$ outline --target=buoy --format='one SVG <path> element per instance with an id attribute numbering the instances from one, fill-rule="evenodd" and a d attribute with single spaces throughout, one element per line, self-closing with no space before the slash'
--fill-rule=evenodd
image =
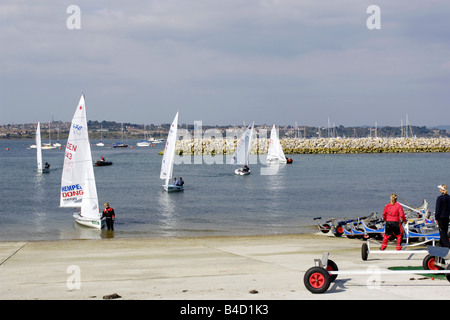
<path id="1" fill-rule="evenodd" d="M 7 147 L 6 149 L 8 152 L 9 148 L 9 147 Z"/>

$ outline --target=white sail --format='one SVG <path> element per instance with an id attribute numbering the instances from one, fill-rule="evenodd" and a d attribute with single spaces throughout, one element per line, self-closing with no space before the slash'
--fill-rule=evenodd
<path id="1" fill-rule="evenodd" d="M 86 170 L 86 176 L 85 183 L 83 191 L 83 196 L 81 204 L 81 216 L 87 219 L 95 220 L 100 219 L 100 215 L 96 188 L 94 176 L 89 177 L 89 170 Z"/>
<path id="2" fill-rule="evenodd" d="M 42 156 L 41 139 L 40 127 L 40 123 L 39 121 L 37 127 L 36 131 L 36 135 L 35 140 L 36 140 L 37 158 L 37 171 L 41 173 L 43 172 Z"/>
<path id="3" fill-rule="evenodd" d="M 272 126 L 271 132 L 268 151 L 267 160 L 269 162 L 273 162 L 286 163 L 286 157 L 284 153 L 279 139 L 275 125 Z"/>
<path id="4" fill-rule="evenodd" d="M 83 196 L 86 191 L 86 180 L 90 181 L 89 191 L 90 197 L 97 199 L 97 195 L 95 181 L 88 131 L 85 107 L 84 94 L 80 99 L 73 117 L 66 146 L 64 162 L 61 181 L 60 202 L 60 207 L 76 207 L 81 208 Z M 81 211 L 81 216 L 85 213 Z"/>
<path id="5" fill-rule="evenodd" d="M 172 177 L 174 160 L 176 147 L 177 134 L 178 118 L 178 111 L 171 125 L 168 136 L 166 142 L 164 153 L 161 166 L 160 179 L 166 180 L 164 186 L 168 186 Z"/>
<path id="6" fill-rule="evenodd" d="M 231 160 L 231 164 L 238 165 L 248 165 L 249 161 L 250 149 L 253 133 L 254 121 L 251 126 L 247 127 L 247 128 L 239 140 L 237 144 L 236 149 Z"/>

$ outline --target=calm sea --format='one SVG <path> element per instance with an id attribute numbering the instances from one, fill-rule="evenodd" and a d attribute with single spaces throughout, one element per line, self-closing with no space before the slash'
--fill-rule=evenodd
<path id="1" fill-rule="evenodd" d="M 51 163 L 51 172 L 47 174 L 36 174 L 36 150 L 28 147 L 35 142 L 31 140 L 11 141 L 0 139 L 0 240 L 93 239 L 112 236 L 118 238 L 193 236 L 281 234 L 302 233 L 316 231 L 313 217 L 351 218 L 377 212 L 381 213 L 391 193 L 396 192 L 402 201 L 414 206 L 419 206 L 424 198 L 428 200 L 433 212 L 436 198 L 439 194 L 436 186 L 442 183 L 450 184 L 449 168 L 450 154 L 364 154 L 332 155 L 292 155 L 293 164 L 279 166 L 277 173 L 257 159 L 250 166 L 252 173 L 248 176 L 235 176 L 234 171 L 235 167 L 226 163 L 226 158 L 207 159 L 200 161 L 190 157 L 183 158 L 183 163 L 174 166 L 175 176 L 182 176 L 185 181 L 185 192 L 169 194 L 162 190 L 159 175 L 162 156 L 157 154 L 163 149 L 163 143 L 150 147 L 136 147 L 136 141 L 128 141 L 133 148 L 120 149 L 92 146 L 94 162 L 102 156 L 114 163 L 110 167 L 94 167 L 100 206 L 107 201 L 116 211 L 115 233 L 80 227 L 73 222 L 72 209 L 59 208 L 59 193 L 64 154 L 64 149 L 43 150 L 43 160 Z M 111 145 L 116 141 L 105 141 Z"/>

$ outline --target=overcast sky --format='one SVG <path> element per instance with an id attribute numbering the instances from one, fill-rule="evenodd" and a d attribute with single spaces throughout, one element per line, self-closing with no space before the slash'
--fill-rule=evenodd
<path id="1" fill-rule="evenodd" d="M 52 119 L 70 122 L 81 94 L 85 94 L 88 119 L 148 124 L 171 123 L 176 111 L 180 111 L 179 122 L 192 124 L 197 119 L 208 125 L 220 125 L 250 123 L 263 124 L 327 126 L 328 119 L 337 125 L 352 126 L 377 124 L 397 126 L 408 117 L 411 124 L 431 126 L 450 124 L 450 2 L 446 0 L 320 0 L 136 0 L 132 1 L 102 0 L 39 1 L 2 0 L 0 6 L 0 85 L 1 103 L 0 124 L 45 122 Z M 372 14 L 365 11 L 373 3 L 381 9 L 381 29 L 368 29 L 366 22 Z M 67 21 L 73 14 L 66 11 L 71 4 L 80 7 L 80 29 L 68 29 Z"/>

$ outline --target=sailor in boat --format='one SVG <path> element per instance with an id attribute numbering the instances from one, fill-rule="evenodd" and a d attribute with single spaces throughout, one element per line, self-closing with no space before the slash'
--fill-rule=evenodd
<path id="1" fill-rule="evenodd" d="M 179 177 L 178 181 L 174 184 L 177 186 L 179 186 L 183 187 L 184 183 L 183 179 L 181 178 L 183 177 Z"/>
<path id="2" fill-rule="evenodd" d="M 47 161 L 45 164 L 45 167 L 44 168 L 48 170 L 50 169 L 50 165 Z"/>
<path id="3" fill-rule="evenodd" d="M 103 211 L 102 218 L 105 218 L 106 225 L 108 230 L 114 231 L 114 227 L 115 213 L 114 209 L 110 207 L 108 202 L 107 201 L 104 205 L 105 209 Z"/>
<path id="4" fill-rule="evenodd" d="M 401 205 L 397 201 L 397 194 L 390 194 L 390 203 L 386 204 L 383 211 L 383 219 L 386 223 L 385 224 L 385 233 L 383 239 L 382 244 L 380 249 L 384 251 L 386 249 L 390 236 L 394 235 L 397 239 L 397 243 L 396 250 L 402 250 L 401 244 L 403 232 L 403 228 L 401 222 L 406 223 L 407 221 Z"/>
<path id="5" fill-rule="evenodd" d="M 249 172 L 250 170 L 247 164 L 245 164 L 242 169 L 242 172 Z"/>
<path id="6" fill-rule="evenodd" d="M 105 158 L 102 156 L 100 160 L 100 161 L 105 162 Z"/>
<path id="7" fill-rule="evenodd" d="M 450 197 L 447 191 L 447 185 L 438 185 L 439 190 L 442 194 L 436 199 L 435 216 L 435 220 L 438 226 L 440 235 L 440 245 L 443 247 L 450 247 L 450 242 L 448 236 L 448 230 L 450 211 Z"/>

